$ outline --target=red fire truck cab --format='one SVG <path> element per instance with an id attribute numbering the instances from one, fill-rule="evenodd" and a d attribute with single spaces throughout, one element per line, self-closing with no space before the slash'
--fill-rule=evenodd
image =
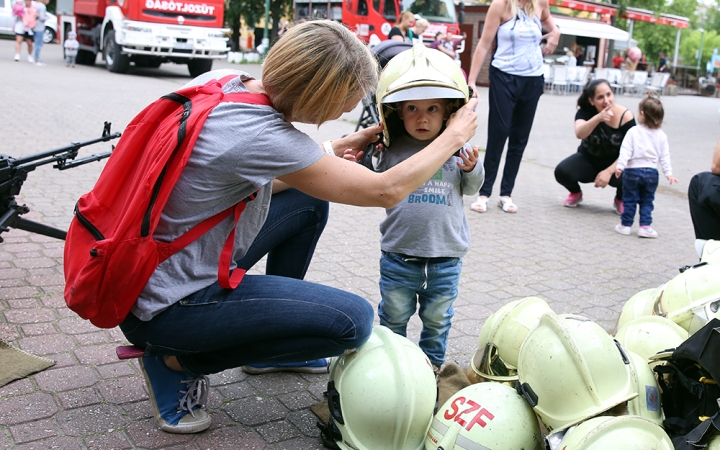
<path id="1" fill-rule="evenodd" d="M 408 10 L 429 21 L 430 25 L 423 35 L 424 40 L 431 41 L 437 32 L 450 33 L 454 35 L 460 34 L 457 17 L 453 0 L 333 0 L 329 1 L 295 0 L 295 20 L 313 17 L 324 17 L 340 21 L 352 30 L 366 42 L 381 41 L 386 40 L 390 31 L 401 12 Z"/>

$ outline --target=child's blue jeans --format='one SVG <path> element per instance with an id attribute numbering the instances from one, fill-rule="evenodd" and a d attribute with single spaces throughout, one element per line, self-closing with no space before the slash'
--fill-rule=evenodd
<path id="1" fill-rule="evenodd" d="M 653 204 L 656 190 L 658 186 L 659 175 L 657 169 L 653 168 L 626 168 L 623 172 L 622 177 L 623 187 L 622 196 L 624 211 L 621 216 L 621 222 L 623 226 L 632 226 L 637 206 L 639 205 L 639 226 L 650 226 L 652 223 L 652 212 L 654 208 Z"/>
<path id="2" fill-rule="evenodd" d="M 419 342 L 419 346 L 428 357 L 432 364 L 439 367 L 444 363 L 451 321 L 454 314 L 452 305 L 457 297 L 462 264 L 462 259 L 452 257 L 430 258 L 417 258 L 396 253 L 382 252 L 380 263 L 380 289 L 382 298 L 378 308 L 380 323 L 399 335 L 406 336 L 407 323 L 419 305 L 419 316 L 423 324 Z"/>

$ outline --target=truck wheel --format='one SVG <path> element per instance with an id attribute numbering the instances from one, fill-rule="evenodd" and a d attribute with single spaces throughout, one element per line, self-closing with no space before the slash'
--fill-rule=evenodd
<path id="1" fill-rule="evenodd" d="M 110 30 L 105 36 L 103 54 L 107 68 L 110 72 L 117 73 L 127 73 L 129 66 L 129 56 L 125 54 L 122 54 L 120 46 L 116 43 L 114 35 L 115 35 L 114 30 Z"/>
<path id="2" fill-rule="evenodd" d="M 95 65 L 96 58 L 97 54 L 91 51 L 85 50 L 78 50 L 76 57 L 76 63 L 80 65 Z"/>
<path id="3" fill-rule="evenodd" d="M 196 77 L 205 73 L 211 70 L 213 61 L 212 59 L 192 59 L 188 61 L 188 66 L 189 72 L 192 77 Z"/>

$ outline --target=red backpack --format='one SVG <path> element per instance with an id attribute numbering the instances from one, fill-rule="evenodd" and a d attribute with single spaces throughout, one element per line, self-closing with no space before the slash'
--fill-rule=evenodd
<path id="1" fill-rule="evenodd" d="M 163 209 L 186 164 L 205 121 L 213 108 L 221 102 L 238 102 L 271 106 L 268 96 L 248 93 L 222 93 L 222 86 L 237 76 L 229 76 L 218 81 L 214 79 L 203 85 L 185 88 L 164 96 L 147 107 L 128 125 L 93 189 L 78 200 L 68 232 L 64 249 L 65 300 L 69 308 L 98 327 L 111 328 L 121 323 L 126 317 L 158 265 L 233 213 L 236 224 L 247 203 L 255 198 L 255 193 L 235 205 L 203 221 L 172 242 L 158 242 L 152 237 Z M 235 231 L 234 227 L 226 241 L 219 261 L 218 282 L 224 288 L 236 288 L 246 272 L 239 268 L 230 273 Z"/>

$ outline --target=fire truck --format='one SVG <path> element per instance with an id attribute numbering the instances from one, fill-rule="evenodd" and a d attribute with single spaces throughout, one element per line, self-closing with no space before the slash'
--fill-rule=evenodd
<path id="1" fill-rule="evenodd" d="M 460 31 L 455 6 L 453 0 L 331 0 L 327 1 L 299 0 L 294 0 L 295 16 L 296 21 L 305 18 L 324 17 L 334 20 L 340 21 L 364 40 L 371 43 L 386 40 L 391 29 L 400 13 L 407 10 L 429 21 L 430 25 L 423 35 L 424 40 L 432 41 L 437 32 L 450 33 L 454 35 L 460 35 Z"/>
<path id="2" fill-rule="evenodd" d="M 167 62 L 187 65 L 191 76 L 197 76 L 212 69 L 213 59 L 227 59 L 229 30 L 222 28 L 224 19 L 224 0 L 58 0 L 58 9 L 60 20 L 60 35 L 63 42 L 69 31 L 75 31 L 80 45 L 76 60 L 77 64 L 94 65 L 98 54 L 102 55 L 106 68 L 114 73 L 126 73 L 131 63 L 137 67 L 156 68 Z"/>

